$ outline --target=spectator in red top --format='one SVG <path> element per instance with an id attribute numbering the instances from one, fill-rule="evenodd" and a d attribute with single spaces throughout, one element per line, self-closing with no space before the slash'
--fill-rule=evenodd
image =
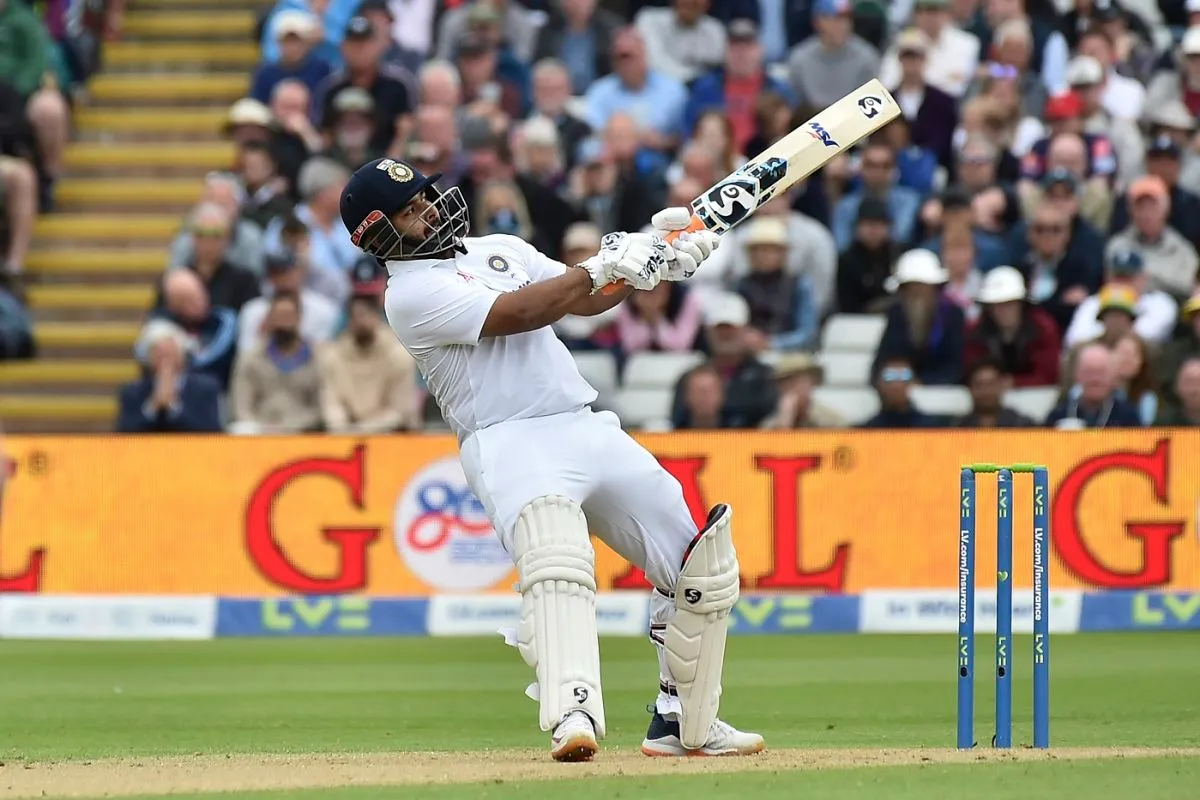
<path id="1" fill-rule="evenodd" d="M 1011 375 L 1013 384 L 1018 387 L 1055 385 L 1058 381 L 1060 357 L 1060 340 L 1058 326 L 1047 312 L 1028 303 L 1025 281 L 1019 270 L 1009 266 L 1000 266 L 987 273 L 980 290 L 979 301 L 982 312 L 979 318 L 968 327 L 964 352 L 967 365 L 987 358 L 1001 364 L 1005 374 Z"/>
<path id="2" fill-rule="evenodd" d="M 664 281 L 651 290 L 634 292 L 620 307 L 620 314 L 617 319 L 617 330 L 622 351 L 627 355 L 643 351 L 687 352 L 695 349 L 702 322 L 702 306 L 698 293 L 691 291 L 681 283 Z"/>

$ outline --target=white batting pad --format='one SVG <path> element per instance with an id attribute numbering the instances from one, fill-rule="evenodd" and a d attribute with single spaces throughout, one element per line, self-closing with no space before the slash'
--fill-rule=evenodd
<path id="1" fill-rule="evenodd" d="M 523 509 L 515 528 L 515 545 L 522 603 L 516 642 L 523 659 L 536 671 L 540 709 L 540 726 L 545 732 L 554 728 L 568 713 L 580 709 L 592 717 L 598 738 L 603 738 L 605 731 L 595 607 L 594 551 L 590 541 L 586 520 L 580 506 L 566 497 L 550 496 L 536 499 Z"/>
<path id="2" fill-rule="evenodd" d="M 675 593 L 676 612 L 666 627 L 664 645 L 671 674 L 674 679 L 682 708 L 681 741 L 686 748 L 700 748 L 706 743 L 710 727 L 718 712 L 729 613 L 739 597 L 739 567 L 733 545 L 730 526 L 732 513 L 728 505 L 720 505 L 713 509 L 706 526 L 697 536 L 685 554 Z"/>

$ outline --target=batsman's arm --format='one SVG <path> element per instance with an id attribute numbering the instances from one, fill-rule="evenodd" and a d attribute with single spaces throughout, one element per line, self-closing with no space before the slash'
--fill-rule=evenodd
<path id="1" fill-rule="evenodd" d="M 557 321 L 568 314 L 581 313 L 577 308 L 584 308 L 586 301 L 590 300 L 593 287 L 592 279 L 587 270 L 580 268 L 569 268 L 562 275 L 528 285 L 516 291 L 501 294 L 493 303 L 482 328 L 481 337 L 494 337 L 511 335 L 540 329 Z"/>

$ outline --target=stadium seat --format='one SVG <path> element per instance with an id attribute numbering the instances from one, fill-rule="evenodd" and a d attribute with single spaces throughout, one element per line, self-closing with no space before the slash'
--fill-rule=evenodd
<path id="1" fill-rule="evenodd" d="M 824 384 L 832 386 L 843 386 L 856 387 L 869 386 L 871 382 L 870 377 L 873 354 L 867 353 L 835 352 L 823 352 L 817 355 L 824 372 Z"/>
<path id="2" fill-rule="evenodd" d="M 572 353 L 581 374 L 597 391 L 601 397 L 611 397 L 617 389 L 618 381 L 616 362 L 612 353 L 605 351 L 578 351 Z"/>
<path id="3" fill-rule="evenodd" d="M 647 427 L 659 430 L 665 429 L 671 417 L 671 405 L 673 397 L 673 390 L 669 388 L 627 388 L 619 391 L 616 395 L 615 409 L 625 427 Z"/>
<path id="4" fill-rule="evenodd" d="M 665 389 L 673 391 L 676 383 L 683 374 L 703 361 L 703 355 L 696 352 L 666 353 L 660 352 L 642 352 L 632 355 L 626 365 L 623 378 L 623 385 L 628 389 Z"/>
<path id="5" fill-rule="evenodd" d="M 880 408 L 877 393 L 871 388 L 859 388 L 824 386 L 814 388 L 813 401 L 843 418 L 848 425 L 858 425 L 875 415 Z"/>
<path id="6" fill-rule="evenodd" d="M 1059 387 L 1030 387 L 1010 390 L 1004 397 L 1003 401 L 1004 405 L 1031 418 L 1038 423 L 1044 422 L 1049 413 L 1056 403 L 1060 395 Z"/>
<path id="7" fill-rule="evenodd" d="M 827 321 L 822 335 L 821 346 L 822 351 L 869 353 L 874 354 L 882 337 L 886 324 L 886 318 L 881 315 L 863 315 L 835 314 Z"/>
<path id="8" fill-rule="evenodd" d="M 964 386 L 913 386 L 911 390 L 911 399 L 914 406 L 919 410 L 927 414 L 938 416 L 950 416 L 955 417 L 964 415 L 970 412 L 972 405 L 970 394 Z"/>

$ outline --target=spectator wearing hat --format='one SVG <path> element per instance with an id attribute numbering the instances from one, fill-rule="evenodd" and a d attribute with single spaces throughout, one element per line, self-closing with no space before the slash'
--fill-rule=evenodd
<path id="1" fill-rule="evenodd" d="M 910 126 L 910 138 L 913 143 L 934 153 L 941 164 L 948 167 L 951 163 L 953 148 L 953 133 L 958 124 L 958 110 L 955 98 L 927 79 L 928 65 L 929 37 L 919 28 L 909 28 L 899 32 L 892 50 L 884 60 L 882 78 L 890 88 Z M 945 31 L 963 35 L 977 43 L 974 38 L 962 31 L 947 27 Z M 936 11 L 937 15 L 944 15 L 942 11 Z"/>
<path id="2" fill-rule="evenodd" d="M 1138 80 L 1118 74 L 1114 67 L 1116 58 L 1111 39 L 1102 30 L 1089 30 L 1080 36 L 1077 48 L 1080 57 L 1091 57 L 1104 69 L 1101 78 L 1103 85 L 1102 106 L 1115 118 L 1138 120 L 1141 116 L 1146 96 L 1146 88 Z"/>
<path id="3" fill-rule="evenodd" d="M 155 320 L 144 328 L 135 349 L 140 353 L 143 376 L 138 380 L 122 385 L 118 392 L 118 417 L 114 428 L 120 433 L 219 433 L 223 431 L 221 400 L 222 387 L 218 380 L 210 375 L 189 370 L 188 358 L 195 345 L 193 339 L 177 325 L 165 320 Z"/>
<path id="4" fill-rule="evenodd" d="M 1181 306 L 1181 324 L 1177 329 L 1172 339 L 1164 346 L 1159 359 L 1160 374 L 1162 379 L 1159 389 L 1160 401 L 1164 410 L 1169 412 L 1178 408 L 1181 401 L 1174 384 L 1175 377 L 1180 371 L 1183 364 L 1190 359 L 1200 358 L 1200 292 L 1198 292 Z"/>
<path id="5" fill-rule="evenodd" d="M 1147 174 L 1161 179 L 1168 189 L 1169 201 L 1169 210 L 1168 224 L 1190 242 L 1200 241 L 1200 196 L 1180 185 L 1183 161 L 1183 150 L 1173 137 L 1164 133 L 1156 136 L 1148 142 L 1145 152 L 1145 169 Z M 1130 224 L 1130 209 L 1128 196 L 1124 195 L 1116 202 L 1110 225 L 1110 232 L 1115 233 L 1125 229 Z"/>
<path id="6" fill-rule="evenodd" d="M 668 151 L 680 136 L 688 90 L 676 79 L 649 67 L 643 36 L 635 27 L 620 29 L 613 37 L 612 50 L 613 73 L 597 79 L 588 89 L 585 96 L 586 121 L 593 130 L 604 130 L 611 116 L 618 113 L 630 114 L 637 121 L 643 145 L 658 150 Z"/>
<path id="7" fill-rule="evenodd" d="M 1124 396 L 1117 384 L 1115 360 L 1108 346 L 1091 342 L 1081 348 L 1071 373 L 1073 382 L 1063 398 L 1050 412 L 1045 423 L 1049 427 L 1063 429 L 1139 427 L 1141 423 L 1137 409 Z"/>
<path id="8" fill-rule="evenodd" d="M 551 59 L 562 63 L 567 71 L 571 94 L 582 95 L 597 78 L 613 71 L 610 57 L 612 37 L 622 25 L 621 19 L 607 9 L 599 8 L 594 0 L 566 0 L 553 6 L 548 22 L 539 29 L 534 54 L 534 62 Z"/>
<path id="9" fill-rule="evenodd" d="M 1068 388 L 1073 377 L 1079 354 L 1086 346 L 1093 344 L 1100 344 L 1112 351 L 1121 339 L 1133 333 L 1133 324 L 1136 318 L 1136 308 L 1137 296 L 1135 290 L 1128 283 L 1114 284 L 1105 284 L 1100 292 L 1097 318 L 1100 324 L 1100 334 L 1093 339 L 1075 346 L 1068 351 L 1064 361 L 1064 368 L 1062 376 L 1064 390 Z"/>
<path id="10" fill-rule="evenodd" d="M 879 73 L 880 58 L 876 49 L 853 32 L 853 6 L 849 0 L 815 0 L 812 7 L 815 33 L 794 47 L 788 56 L 787 65 L 793 96 L 798 105 L 819 109 L 827 107 L 875 76 Z"/>
<path id="11" fill-rule="evenodd" d="M 692 130 L 703 112 L 714 109 L 723 112 L 732 124 L 734 147 L 741 153 L 755 134 L 757 127 L 757 102 L 762 92 L 771 91 L 789 99 L 791 95 L 790 87 L 767 74 L 764 64 L 763 48 L 759 40 L 759 29 L 754 21 L 747 19 L 735 19 L 730 23 L 723 65 L 696 79 L 690 86 L 689 99 L 684 116 L 684 128 Z M 643 14 L 656 9 L 643 9 Z"/>
<path id="12" fill-rule="evenodd" d="M 1103 32 L 1112 43 L 1114 54 L 1114 66 L 1119 73 L 1144 83 L 1153 69 L 1156 57 L 1155 38 L 1151 26 L 1160 27 L 1163 21 L 1158 18 L 1159 7 L 1141 5 L 1137 13 L 1129 12 L 1115 0 L 1091 0 L 1091 3 L 1076 3 L 1063 15 L 1061 28 L 1072 50 L 1077 47 L 1081 35 L 1089 30 Z"/>
<path id="13" fill-rule="evenodd" d="M 177 263 L 173 257 L 171 267 L 184 267 L 200 278 L 213 304 L 238 311 L 250 300 L 259 295 L 259 276 L 262 270 L 252 271 L 234 260 L 236 256 L 232 244 L 235 221 L 228 207 L 207 199 L 198 204 L 189 216 L 185 239 L 177 239 L 171 255 L 180 257 Z M 256 266 L 262 263 L 262 252 L 256 252 Z M 155 306 L 162 304 L 161 289 Z M 255 241 L 257 247 L 261 247 L 261 234 Z M 247 225 L 253 224 L 242 220 Z"/>
<path id="14" fill-rule="evenodd" d="M 189 365 L 191 369 L 208 374 L 218 381 L 223 391 L 227 386 L 236 350 L 237 334 L 237 315 L 233 309 L 212 305 L 209 293 L 198 275 L 187 269 L 170 269 L 163 276 L 161 306 L 151 312 L 147 326 L 158 320 L 165 320 L 181 328 L 191 339 Z M 135 357 L 144 362 L 146 357 L 145 344 L 141 339 L 135 347 Z"/>
<path id="15" fill-rule="evenodd" d="M 479 14 L 478 8 L 482 6 L 486 12 L 497 16 L 502 40 L 520 62 L 529 63 L 533 60 L 538 33 L 545 20 L 544 12 L 534 10 L 515 0 L 474 0 L 459 4 L 444 13 L 438 24 L 437 46 L 436 53 L 438 58 L 452 60 L 457 45 L 472 26 L 472 12 Z"/>
<path id="16" fill-rule="evenodd" d="M 1135 120 L 1126 114 L 1118 114 L 1109 110 L 1110 96 L 1104 68 L 1099 60 L 1088 55 L 1078 55 L 1068 63 L 1067 76 L 1071 92 L 1079 96 L 1082 108 L 1083 132 L 1107 136 L 1112 143 L 1117 159 L 1117 182 L 1124 185 L 1142 173 L 1144 142 Z"/>
<path id="17" fill-rule="evenodd" d="M 1030 301 L 1047 311 L 1053 318 L 1059 330 L 1065 330 L 1080 303 L 1099 289 L 1102 280 L 1103 246 L 1099 235 L 1085 222 L 1077 218 L 1073 222 L 1068 205 L 1047 200 L 1037 207 L 1028 221 L 1014 229 L 1014 253 L 1019 254 L 1014 264 L 1022 273 L 1025 279 Z M 1068 172 L 1050 174 L 1046 193 L 1073 191 Z"/>
<path id="18" fill-rule="evenodd" d="M 1159 71 L 1150 81 L 1147 88 L 1145 104 L 1148 109 L 1160 108 L 1169 101 L 1180 100 L 1193 118 L 1200 116 L 1200 26 L 1192 26 L 1185 32 L 1176 51 L 1176 69 Z"/>
<path id="19" fill-rule="evenodd" d="M 572 98 L 571 79 L 565 62 L 546 57 L 534 65 L 531 75 L 533 113 L 551 120 L 556 126 L 566 162 L 569 167 L 574 167 L 577 162 L 579 144 L 591 134 L 591 128 L 584 120 L 567 110 L 568 101 Z"/>
<path id="20" fill-rule="evenodd" d="M 1159 426 L 1186 427 L 1200 427 L 1200 356 L 1191 356 L 1184 361 L 1172 378 L 1175 395 L 1178 399 L 1178 404 L 1170 407 L 1162 407 L 1155 422 Z"/>
<path id="21" fill-rule="evenodd" d="M 1180 100 L 1166 101 L 1163 106 L 1148 108 L 1143 121 L 1146 127 L 1145 142 L 1152 142 L 1160 137 L 1168 137 L 1182 152 L 1182 166 L 1178 184 L 1194 194 L 1200 194 L 1200 153 L 1193 146 L 1193 138 L 1196 127 L 1195 120 Z"/>
<path id="22" fill-rule="evenodd" d="M 724 26 L 708 14 L 709 0 L 672 0 L 667 7 L 644 6 L 635 16 L 634 23 L 645 42 L 650 68 L 686 84 L 721 64 L 725 57 L 726 33 Z"/>
<path id="23" fill-rule="evenodd" d="M 1129 250 L 1115 250 L 1108 255 L 1107 285 L 1127 285 L 1132 288 L 1136 296 L 1133 331 L 1142 339 L 1151 345 L 1161 345 L 1169 339 L 1177 321 L 1178 303 L 1168 294 L 1160 290 L 1149 289 L 1143 261 L 1137 252 Z M 1069 348 L 1097 338 L 1104 332 L 1099 319 L 1101 300 L 1098 293 L 1089 297 L 1079 305 L 1064 338 L 1064 345 Z"/>
<path id="24" fill-rule="evenodd" d="M 316 343 L 331 340 L 337 332 L 341 315 L 339 307 L 331 300 L 308 286 L 308 265 L 292 251 L 283 249 L 267 255 L 264 294 L 246 303 L 238 317 L 238 351 L 248 352 L 259 342 L 266 330 L 265 325 L 272 298 L 279 293 L 296 294 L 299 308 L 299 330 L 305 340 Z"/>
<path id="25" fill-rule="evenodd" d="M 1013 384 L 1012 376 L 1007 372 L 1004 361 L 986 355 L 968 359 L 965 380 L 965 384 L 971 396 L 972 408 L 969 413 L 950 422 L 950 427 L 961 428 L 1016 428 L 1035 427 L 1037 422 L 1002 404 L 1004 395 Z"/>
<path id="26" fill-rule="evenodd" d="M 756 428 L 775 407 L 776 391 L 771 370 L 753 355 L 745 329 L 750 319 L 750 308 L 739 295 L 727 292 L 713 295 L 706 300 L 704 311 L 705 339 L 710 356 L 708 366 L 716 371 L 722 386 L 721 416 L 723 427 L 742 428 Z M 692 420 L 688 402 L 688 373 L 681 378 L 676 387 L 673 405 L 673 424 L 675 428 L 689 428 Z"/>
<path id="27" fill-rule="evenodd" d="M 371 96 L 365 89 L 350 86 L 341 90 L 334 96 L 331 106 L 331 116 L 327 122 L 327 135 L 331 145 L 323 151 L 322 156 L 337 162 L 352 171 L 372 160 L 383 157 L 383 151 L 374 148 L 371 143 L 377 139 L 376 132 L 378 128 L 374 102 Z"/>
<path id="28" fill-rule="evenodd" d="M 353 244 L 340 216 L 340 195 L 351 173 L 342 165 L 330 159 L 318 157 L 309 160 L 302 169 L 298 183 L 303 202 L 295 208 L 294 216 L 307 227 L 307 257 L 310 270 L 314 272 L 325 270 L 347 273 L 362 253 Z M 281 238 L 284 220 L 276 219 L 268 228 L 265 235 L 265 244 L 268 251 L 281 250 Z"/>
<path id="29" fill-rule="evenodd" d="M 1138 253 L 1142 259 L 1148 278 L 1148 288 L 1162 290 L 1182 303 L 1197 289 L 1197 271 L 1200 264 L 1195 247 L 1168 223 L 1170 212 L 1170 195 L 1166 183 L 1158 176 L 1148 175 L 1131 184 L 1126 196 L 1131 218 L 1130 225 L 1110 238 L 1107 251 L 1110 255 L 1118 250 L 1130 250 Z"/>
<path id="30" fill-rule="evenodd" d="M 735 283 L 735 291 L 749 304 L 750 316 L 747 332 L 754 353 L 769 350 L 803 350 L 811 347 L 819 329 L 819 319 L 807 276 L 790 275 L 785 269 L 789 247 L 787 224 L 778 216 L 758 217 L 749 226 L 745 242 L 748 258 L 747 273 Z"/>
<path id="31" fill-rule="evenodd" d="M 778 389 L 778 400 L 775 410 L 760 424 L 761 429 L 837 428 L 846 427 L 846 421 L 839 415 L 813 400 L 813 390 L 823 382 L 823 370 L 810 353 L 787 353 L 780 357 L 774 368 L 774 374 Z"/>
<path id="32" fill-rule="evenodd" d="M 345 66 L 321 82 L 314 94 L 314 107 L 320 110 L 319 125 L 324 129 L 329 129 L 336 114 L 333 101 L 343 89 L 356 87 L 366 90 L 374 101 L 375 113 L 378 121 L 375 133 L 370 143 L 373 149 L 383 152 L 399 152 L 411 126 L 411 116 L 416 104 L 416 87 L 414 77 L 405 70 L 381 60 L 385 44 L 377 34 L 370 20 L 363 16 L 355 16 L 348 22 L 341 48 Z"/>
<path id="33" fill-rule="evenodd" d="M 248 144 L 239 149 L 235 166 L 235 174 L 240 183 L 241 196 L 240 217 L 263 229 L 275 218 L 291 211 L 294 204 L 288 192 L 287 181 L 280 174 L 275 155 L 267 145 L 258 142 Z"/>
<path id="34" fill-rule="evenodd" d="M 1046 103 L 1044 116 L 1050 130 L 1049 135 L 1036 141 L 1021 161 L 1021 180 L 1037 182 L 1051 169 L 1048 156 L 1054 141 L 1063 136 L 1072 135 L 1081 137 L 1084 146 L 1085 164 L 1083 179 L 1088 180 L 1093 179 L 1111 181 L 1117 170 L 1117 160 L 1112 142 L 1104 134 L 1086 133 L 1083 129 L 1083 103 L 1079 95 L 1071 92 L 1051 97 Z"/>
<path id="35" fill-rule="evenodd" d="M 913 27 L 901 33 L 883 59 L 880 70 L 880 79 L 888 86 L 904 85 L 905 57 L 911 60 L 910 69 L 921 68 L 928 84 L 953 98 L 962 97 L 976 73 L 980 54 L 980 39 L 954 25 L 950 15 L 950 0 L 915 0 L 913 7 Z M 905 108 L 905 115 L 913 120 L 915 114 Z M 898 102 L 904 107 L 906 103 L 897 95 Z M 909 78 L 908 85 L 913 85 L 914 81 Z"/>
<path id="36" fill-rule="evenodd" d="M 875 197 L 887 203 L 891 217 L 894 237 L 898 242 L 906 243 L 912 240 L 920 204 L 920 196 L 914 190 L 897 185 L 896 155 L 888 146 L 873 140 L 863 148 L 860 164 L 861 188 L 848 193 L 839 200 L 834 209 L 831 228 L 839 250 L 845 250 L 851 243 L 859 205 L 867 197 Z"/>
<path id="37" fill-rule="evenodd" d="M 701 295 L 682 283 L 662 281 L 653 290 L 635 292 L 621 305 L 616 321 L 616 329 L 622 354 L 626 356 L 645 351 L 662 352 L 689 352 L 696 349 L 700 335 L 703 311 Z"/>
<path id="38" fill-rule="evenodd" d="M 1026 218 L 1043 200 L 1063 205 L 1065 209 L 1073 218 L 1080 217 L 1097 236 L 1108 227 L 1114 204 L 1114 197 L 1109 180 L 1102 177 L 1088 177 L 1088 165 L 1085 139 L 1081 136 L 1070 133 L 1059 133 L 1050 140 L 1045 159 L 1046 169 L 1040 181 L 1022 180 L 1018 188 Z M 1064 175 L 1071 179 L 1064 180 Z"/>
<path id="39" fill-rule="evenodd" d="M 422 426 L 415 362 L 382 320 L 377 303 L 368 295 L 351 298 L 347 329 L 332 342 L 318 347 L 323 353 L 317 364 L 321 374 L 320 408 L 325 429 L 333 433 L 387 433 L 405 430 L 419 430 Z"/>
<path id="40" fill-rule="evenodd" d="M 886 327 L 874 360 L 875 372 L 890 359 L 900 358 L 908 361 L 921 383 L 929 385 L 952 385 L 960 382 L 962 376 L 965 321 L 963 312 L 944 295 L 943 288 L 949 278 L 936 255 L 926 250 L 915 249 L 900 256 L 891 284 L 898 294 L 898 300 L 888 312 Z"/>
<path id="41" fill-rule="evenodd" d="M 319 20 L 310 12 L 292 9 L 287 9 L 274 15 L 271 21 L 272 34 L 278 45 L 279 55 L 277 60 L 260 62 L 254 73 L 251 83 L 250 97 L 264 104 L 269 102 L 274 87 L 282 80 L 292 78 L 303 82 L 311 92 L 331 73 L 330 63 L 313 52 L 321 33 Z"/>
<path id="42" fill-rule="evenodd" d="M 313 3 L 309 0 L 277 0 L 270 14 L 263 24 L 260 42 L 263 62 L 273 63 L 281 59 L 281 43 L 275 34 L 274 18 L 289 11 L 298 11 L 315 15 L 318 19 L 317 33 L 321 36 L 312 51 L 336 69 L 342 66 L 342 56 L 339 50 L 348 22 L 355 13 L 358 0 L 331 0 L 327 3 Z"/>
<path id="43" fill-rule="evenodd" d="M 998 364 L 1003 375 L 1017 387 L 1052 386 L 1058 382 L 1060 359 L 1059 329 L 1050 315 L 1044 310 L 1028 303 L 1025 281 L 1019 270 L 1009 266 L 1000 266 L 986 274 L 977 298 L 982 312 L 966 331 L 965 360 L 968 365 L 985 360 Z"/>
<path id="44" fill-rule="evenodd" d="M 874 385 L 879 397 L 880 409 L 876 415 L 857 427 L 869 429 L 917 429 L 941 427 L 941 421 L 919 410 L 911 401 L 911 387 L 917 380 L 915 371 L 910 361 L 902 356 L 892 356 L 884 359 L 873 369 Z"/>
<path id="45" fill-rule="evenodd" d="M 839 258 L 837 278 L 837 309 L 842 313 L 854 314 L 881 313 L 892 303 L 892 296 L 888 290 L 887 283 L 902 247 L 891 238 L 890 213 L 885 203 L 875 198 L 866 198 L 860 205 L 855 229 L 854 240 Z"/>

